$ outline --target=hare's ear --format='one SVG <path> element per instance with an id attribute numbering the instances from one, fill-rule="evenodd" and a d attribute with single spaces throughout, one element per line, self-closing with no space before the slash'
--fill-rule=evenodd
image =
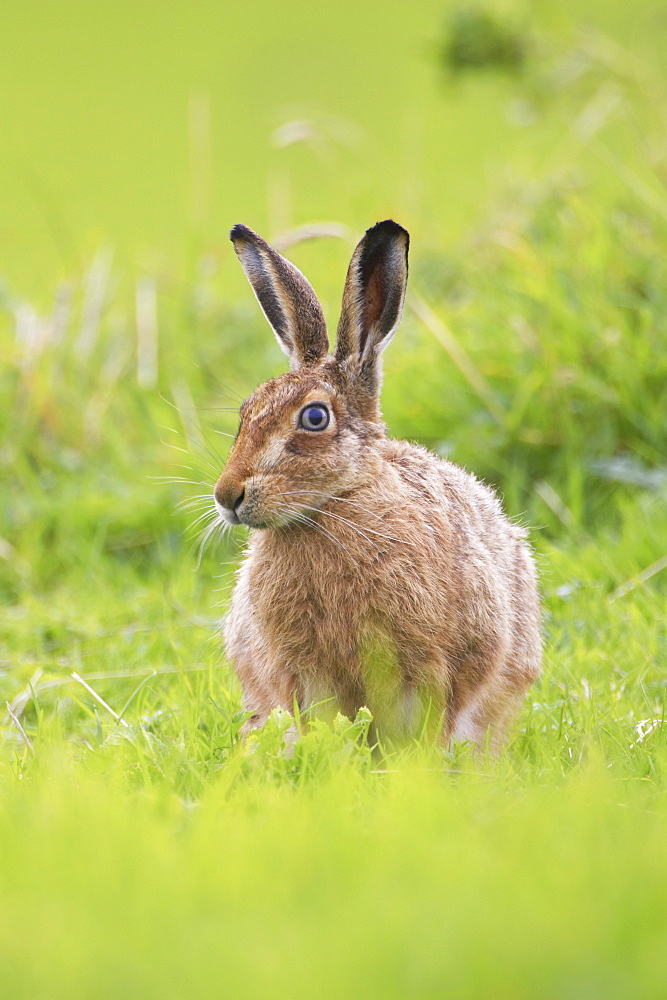
<path id="1" fill-rule="evenodd" d="M 369 229 L 356 248 L 348 270 L 345 286 L 335 354 L 336 359 L 341 362 L 348 360 L 356 367 L 368 391 L 375 393 L 379 387 L 379 356 L 391 339 L 400 321 L 407 283 L 409 236 L 406 230 L 391 220 L 386 220 Z"/>
<path id="2" fill-rule="evenodd" d="M 260 236 L 244 225 L 236 225 L 231 231 L 230 236 L 237 254 L 263 311 L 274 331 L 281 347 L 290 359 L 292 369 L 316 362 L 326 355 L 329 345 L 323 312 L 313 289 L 301 272 L 266 243 Z"/>

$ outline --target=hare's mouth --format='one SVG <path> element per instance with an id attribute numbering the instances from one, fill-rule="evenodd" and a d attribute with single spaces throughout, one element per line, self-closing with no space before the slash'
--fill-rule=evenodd
<path id="1" fill-rule="evenodd" d="M 258 509 L 259 505 L 255 489 L 250 488 L 246 485 L 230 493 L 224 494 L 224 499 L 230 501 L 230 505 L 224 503 L 214 494 L 215 507 L 220 518 L 224 523 L 233 526 L 243 524 L 252 528 L 266 527 L 266 519 Z"/>
<path id="2" fill-rule="evenodd" d="M 215 507 L 220 518 L 224 523 L 232 526 L 243 525 L 255 529 L 283 527 L 287 524 L 292 522 L 293 518 L 283 512 L 265 511 L 259 508 L 257 503 L 250 500 L 243 500 L 230 509 L 214 498 Z"/>
<path id="3" fill-rule="evenodd" d="M 323 505 L 332 496 L 328 491 L 314 488 L 311 483 L 298 488 L 267 476 L 254 476 L 231 488 L 215 491 L 214 500 L 217 513 L 223 522 L 231 526 L 243 525 L 255 529 L 278 529 L 299 524 L 305 527 L 313 525 Z M 331 516 L 343 520 L 337 514 Z"/>
<path id="4" fill-rule="evenodd" d="M 214 496 L 214 502 L 216 510 L 220 518 L 225 524 L 236 525 L 242 523 L 235 510 L 224 506 Z"/>

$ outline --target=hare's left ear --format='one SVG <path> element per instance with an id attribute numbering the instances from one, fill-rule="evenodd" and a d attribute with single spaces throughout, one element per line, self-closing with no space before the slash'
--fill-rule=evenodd
<path id="1" fill-rule="evenodd" d="M 391 339 L 400 321 L 407 283 L 409 236 L 406 230 L 392 220 L 386 220 L 369 229 L 356 248 L 349 267 L 344 290 L 335 357 L 339 362 L 348 361 L 356 368 L 365 388 L 374 395 L 379 389 L 380 355 Z"/>
<path id="2" fill-rule="evenodd" d="M 274 331 L 281 347 L 288 356 L 293 369 L 317 362 L 327 354 L 329 345 L 324 315 L 314 290 L 301 272 L 271 247 L 256 233 L 244 225 L 237 225 L 231 230 L 230 236 L 245 273 L 251 284 L 262 309 Z"/>

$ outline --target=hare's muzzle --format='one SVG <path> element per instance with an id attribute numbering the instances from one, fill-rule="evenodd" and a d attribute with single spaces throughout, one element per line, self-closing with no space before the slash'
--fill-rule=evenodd
<path id="1" fill-rule="evenodd" d="M 229 480 L 223 474 L 216 485 L 214 492 L 214 500 L 218 511 L 223 520 L 234 525 L 241 523 L 239 512 L 245 498 L 245 484 Z"/>

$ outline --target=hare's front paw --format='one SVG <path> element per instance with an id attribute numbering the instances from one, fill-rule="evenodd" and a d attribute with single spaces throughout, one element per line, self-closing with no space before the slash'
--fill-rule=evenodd
<path id="1" fill-rule="evenodd" d="M 241 736 L 247 736 L 252 732 L 263 727 L 267 720 L 268 716 L 268 712 L 262 711 L 256 711 L 246 720 L 240 730 Z"/>

